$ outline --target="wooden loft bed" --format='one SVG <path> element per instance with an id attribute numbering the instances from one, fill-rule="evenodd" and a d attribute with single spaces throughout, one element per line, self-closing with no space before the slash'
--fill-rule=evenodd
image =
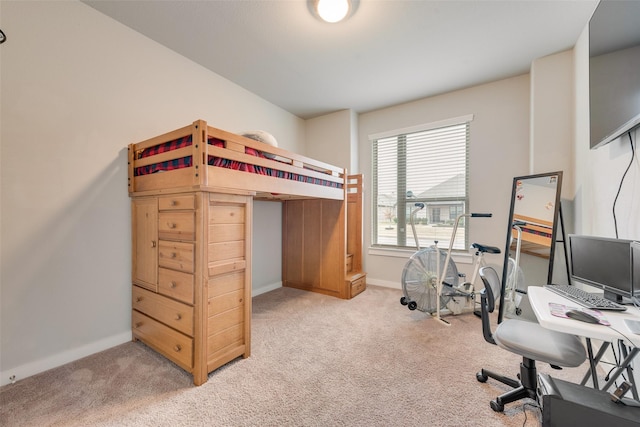
<path id="1" fill-rule="evenodd" d="M 261 193 L 262 198 L 285 198 L 296 196 L 344 200 L 344 186 L 346 170 L 244 137 L 209 126 L 201 119 L 191 125 L 129 146 L 129 194 L 147 191 L 165 192 L 171 190 L 199 190 L 213 192 L 252 194 Z"/>
<path id="2" fill-rule="evenodd" d="M 350 299 L 366 288 L 366 276 L 362 270 L 362 176 L 346 176 L 346 170 L 210 126 L 198 119 L 193 124 L 129 146 L 128 162 L 129 192 L 132 202 L 132 332 L 133 340 L 141 340 L 192 374 L 196 385 L 204 384 L 210 372 L 238 357 L 250 357 L 251 344 L 251 274 L 253 199 L 281 201 L 283 205 L 283 285 Z"/>
<path id="3" fill-rule="evenodd" d="M 543 258 L 549 258 L 553 232 L 553 222 L 549 221 L 522 215 L 514 214 L 514 220 L 524 225 L 520 226 L 522 232 L 521 235 L 521 252 Z M 517 230 L 512 230 L 513 241 L 511 247 L 515 249 L 518 236 Z"/>

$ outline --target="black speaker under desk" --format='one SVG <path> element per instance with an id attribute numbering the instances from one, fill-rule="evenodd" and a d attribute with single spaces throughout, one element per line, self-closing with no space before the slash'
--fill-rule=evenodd
<path id="1" fill-rule="evenodd" d="M 539 374 L 538 389 L 539 402 L 542 408 L 542 427 L 565 427 L 569 426 L 592 427 L 603 427 L 607 426 L 624 427 L 640 427 L 640 408 L 622 405 L 613 402 L 608 392 L 595 389 L 553 378 L 545 374 Z"/>

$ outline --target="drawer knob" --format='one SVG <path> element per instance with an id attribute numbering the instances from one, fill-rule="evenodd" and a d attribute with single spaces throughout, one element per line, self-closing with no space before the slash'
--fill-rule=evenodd
<path id="1" fill-rule="evenodd" d="M 178 321 L 182 319 L 182 316 L 179 312 L 177 315 L 176 313 L 175 320 L 179 320 Z"/>
<path id="2" fill-rule="evenodd" d="M 171 200 L 170 202 L 170 206 L 175 206 L 177 205 L 177 201 L 175 200 Z"/>
<path id="3" fill-rule="evenodd" d="M 171 229 L 175 229 L 177 225 L 175 224 L 177 223 L 167 223 L 168 228 Z"/>
<path id="4" fill-rule="evenodd" d="M 136 298 L 136 302 L 138 303 L 142 301 L 143 299 L 144 298 L 139 296 Z"/>
<path id="5" fill-rule="evenodd" d="M 140 328 L 143 324 L 143 322 L 136 322 L 134 326 L 136 328 Z"/>
<path id="6" fill-rule="evenodd" d="M 179 344 L 177 345 L 175 345 L 174 350 L 176 352 L 180 352 L 182 348 Z"/>
<path id="7" fill-rule="evenodd" d="M 171 258 L 174 259 L 178 257 L 176 256 L 178 256 L 176 252 L 172 252 L 171 254 Z"/>
<path id="8" fill-rule="evenodd" d="M 175 289 L 177 287 L 177 283 L 175 281 L 171 281 L 170 284 L 170 288 Z"/>
<path id="9" fill-rule="evenodd" d="M 156 246 L 156 241 L 151 241 L 151 248 L 155 248 Z"/>

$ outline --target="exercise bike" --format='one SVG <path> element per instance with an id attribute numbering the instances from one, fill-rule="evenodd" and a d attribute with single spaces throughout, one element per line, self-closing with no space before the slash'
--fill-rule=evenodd
<path id="1" fill-rule="evenodd" d="M 411 310 L 418 310 L 435 315 L 436 319 L 446 325 L 451 324 L 440 316 L 444 314 L 461 314 L 467 307 L 474 311 L 476 302 L 474 284 L 477 278 L 479 269 L 485 265 L 484 257 L 485 253 L 498 254 L 502 251 L 498 248 L 477 243 L 473 243 L 471 247 L 474 251 L 474 265 L 471 280 L 459 284 L 460 279 L 464 279 L 465 275 L 458 272 L 456 265 L 451 256 L 458 227 L 462 219 L 468 217 L 492 217 L 491 213 L 472 213 L 459 215 L 455 221 L 448 250 L 444 251 L 438 247 L 438 241 L 434 241 L 434 245 L 421 249 L 415 226 L 415 214 L 425 207 L 424 203 L 416 203 L 410 213 L 410 223 L 415 241 L 417 251 L 410 258 L 404 268 L 402 275 L 402 285 L 403 295 L 400 300 L 401 304 L 406 306 Z"/>

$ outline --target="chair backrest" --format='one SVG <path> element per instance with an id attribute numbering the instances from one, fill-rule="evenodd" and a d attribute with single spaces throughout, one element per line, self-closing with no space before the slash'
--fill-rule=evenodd
<path id="1" fill-rule="evenodd" d="M 481 298 L 481 317 L 482 321 L 483 335 L 486 341 L 492 344 L 496 344 L 491 330 L 489 314 L 493 312 L 496 305 L 496 301 L 500 298 L 501 292 L 501 281 L 495 269 L 489 266 L 480 268 L 479 274 L 484 284 L 484 289 L 480 292 Z"/>

